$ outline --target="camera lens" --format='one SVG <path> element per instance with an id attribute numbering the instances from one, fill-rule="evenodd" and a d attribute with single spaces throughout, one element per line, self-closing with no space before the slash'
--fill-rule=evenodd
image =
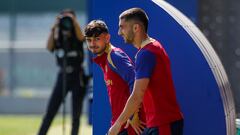
<path id="1" fill-rule="evenodd" d="M 67 16 L 63 17 L 60 19 L 60 28 L 63 30 L 71 31 L 73 27 L 73 22 L 71 18 Z"/>

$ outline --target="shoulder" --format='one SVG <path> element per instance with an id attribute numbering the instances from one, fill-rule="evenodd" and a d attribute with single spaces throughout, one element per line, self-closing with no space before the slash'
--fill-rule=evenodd
<path id="1" fill-rule="evenodd" d="M 123 56 L 120 49 L 112 46 L 108 53 L 107 58 L 108 62 L 112 67 L 116 68 L 116 64 L 120 61 L 121 61 L 121 60 Z"/>
<path id="2" fill-rule="evenodd" d="M 142 48 L 139 52 L 139 56 L 153 54 L 154 55 L 163 54 L 161 53 L 165 52 L 165 50 L 159 41 L 155 40 L 155 41 L 150 43 Z"/>
<path id="3" fill-rule="evenodd" d="M 152 50 L 146 47 L 144 48 L 143 48 L 140 50 L 138 52 L 136 56 L 136 58 L 140 58 L 147 57 L 154 55 L 155 54 L 151 51 Z"/>
<path id="4" fill-rule="evenodd" d="M 115 60 L 116 58 L 116 60 L 119 59 L 120 59 L 128 57 L 126 53 L 124 52 L 119 48 L 113 48 L 111 52 L 110 53 L 110 57 Z"/>
<path id="5" fill-rule="evenodd" d="M 126 64 L 129 64 L 127 65 L 131 64 L 131 61 L 127 54 L 120 49 L 121 48 L 115 48 L 115 47 L 109 52 L 108 57 L 108 59 L 107 57 L 109 63 L 114 67 L 115 67 L 115 68 L 120 66 L 120 67 Z"/>

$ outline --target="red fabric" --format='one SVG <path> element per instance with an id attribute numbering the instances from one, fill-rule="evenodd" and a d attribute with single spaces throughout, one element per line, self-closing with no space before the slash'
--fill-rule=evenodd
<path id="1" fill-rule="evenodd" d="M 147 123 L 147 127 L 154 127 L 169 123 L 183 118 L 183 117 L 178 104 L 176 98 L 175 90 L 171 74 L 170 63 L 168 56 L 165 51 L 164 49 L 159 42 L 155 41 L 148 44 L 141 49 L 146 49 L 156 55 L 156 64 L 153 70 L 153 72 L 150 78 L 150 81 L 145 93 L 143 101 L 143 106 L 144 106 Z"/>
<path id="2" fill-rule="evenodd" d="M 159 135 L 171 135 L 171 131 L 170 126 L 169 124 L 165 124 L 165 125 L 160 126 L 158 131 L 159 133 Z"/>
<path id="3" fill-rule="evenodd" d="M 113 125 L 123 110 L 127 101 L 128 97 L 130 96 L 130 92 L 128 84 L 115 72 L 110 68 L 109 63 L 107 59 L 107 53 L 105 53 L 100 56 L 98 56 L 92 60 L 100 66 L 102 70 L 104 75 L 104 79 L 106 84 L 110 102 L 111 107 L 112 115 L 111 125 Z M 135 135 L 134 130 L 130 128 L 128 128 L 129 135 Z M 123 129 L 125 125 L 123 125 L 122 129 L 123 131 Z"/>

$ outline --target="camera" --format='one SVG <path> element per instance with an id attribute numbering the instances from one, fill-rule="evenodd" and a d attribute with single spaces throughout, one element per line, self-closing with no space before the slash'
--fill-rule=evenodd
<path id="1" fill-rule="evenodd" d="M 61 17 L 60 18 L 59 27 L 61 30 L 70 31 L 72 30 L 74 26 L 73 25 L 73 21 L 71 17 L 67 16 L 63 16 Z"/>

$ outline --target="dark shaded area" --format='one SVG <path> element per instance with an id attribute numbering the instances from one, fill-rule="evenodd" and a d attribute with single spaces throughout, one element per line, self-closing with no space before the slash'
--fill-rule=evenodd
<path id="1" fill-rule="evenodd" d="M 211 43 L 218 54 L 223 64 L 228 76 L 234 95 L 236 108 L 238 113 L 240 112 L 240 82 L 239 84 L 240 76 L 240 37 L 239 39 L 240 31 L 240 14 L 239 10 L 240 0 L 210 0 L 212 1 L 206 0 L 199 0 L 199 21 L 198 19 L 200 29 L 202 30 Z"/>
<path id="2" fill-rule="evenodd" d="M 13 9 L 18 12 L 44 12 L 55 11 L 59 11 L 65 8 L 71 8 L 75 10 L 76 11 L 85 11 L 86 9 L 86 1 L 84 0 L 37 0 L 39 1 L 31 0 L 11 0 L 7 1 L 0 1 L 0 12 L 4 12 L 7 13 L 11 11 Z"/>

